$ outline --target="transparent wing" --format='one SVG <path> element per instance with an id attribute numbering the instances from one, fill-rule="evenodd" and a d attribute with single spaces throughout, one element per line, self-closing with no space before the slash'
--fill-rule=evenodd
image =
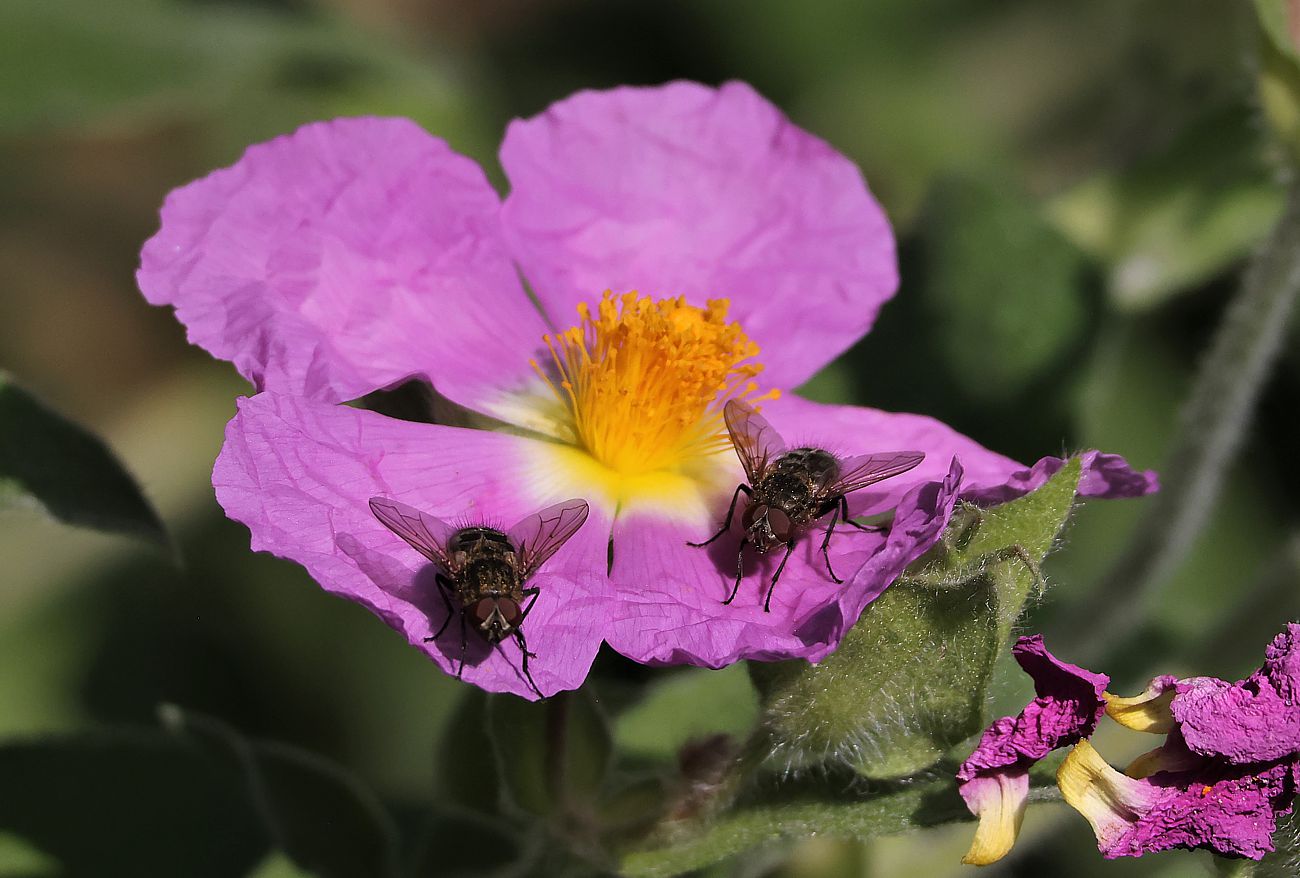
<path id="1" fill-rule="evenodd" d="M 518 552 L 525 580 L 529 577 L 575 533 L 579 530 L 588 517 L 589 508 L 587 503 L 580 499 L 570 499 L 545 508 L 525 518 L 509 530 L 507 535 Z"/>
<path id="2" fill-rule="evenodd" d="M 753 485 L 760 481 L 769 463 L 785 452 L 785 443 L 773 427 L 751 406 L 740 400 L 730 400 L 724 408 L 724 419 L 733 445 L 745 471 L 749 483 Z"/>
<path id="3" fill-rule="evenodd" d="M 393 500 L 374 496 L 368 501 L 371 510 L 378 520 L 427 558 L 450 572 L 451 565 L 445 549 L 455 528 L 435 517 Z"/>
<path id="4" fill-rule="evenodd" d="M 850 493 L 873 484 L 909 471 L 921 463 L 925 456 L 922 452 L 903 451 L 871 454 L 856 456 L 840 461 L 840 475 L 822 490 L 822 496 L 831 496 Z"/>

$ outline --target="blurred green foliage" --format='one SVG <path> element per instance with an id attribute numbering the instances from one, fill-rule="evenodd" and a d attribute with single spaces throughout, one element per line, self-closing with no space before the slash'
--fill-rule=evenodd
<path id="1" fill-rule="evenodd" d="M 513 789 L 525 799 L 540 714 L 501 720 L 528 707 L 490 700 L 442 675 L 369 613 L 325 595 L 295 566 L 249 552 L 247 531 L 220 516 L 207 477 L 241 381 L 186 343 L 180 326 L 135 293 L 131 273 L 166 191 L 307 120 L 354 113 L 409 115 L 502 178 L 493 155 L 503 124 L 580 88 L 677 78 L 746 79 L 860 164 L 900 235 L 902 289 L 868 337 L 809 385 L 813 397 L 928 413 L 1021 460 L 1089 446 L 1125 453 L 1137 466 L 1160 466 L 1191 374 L 1246 258 L 1266 233 L 1280 205 L 1278 158 L 1255 100 L 1256 73 L 1263 75 L 1266 115 L 1283 131 L 1291 63 L 1274 3 L 1260 68 L 1242 62 L 1259 46 L 1249 4 L 1168 0 L 951 0 L 618 4 L 560 0 L 445 2 L 330 0 L 8 0 L 0 10 L 0 364 L 40 398 L 106 438 L 175 536 L 185 566 L 132 541 L 0 510 L 0 765 L 0 874 L 174 874 L 168 856 L 204 852 L 206 875 L 319 876 L 294 841 L 274 835 L 220 748 L 158 731 L 154 712 L 161 701 L 220 718 L 237 738 L 313 754 L 373 793 L 404 840 L 403 863 L 415 875 L 557 874 L 598 868 L 550 858 L 546 832 L 523 823 L 499 794 L 503 742 L 520 755 Z M 1296 510 L 1300 344 L 1292 344 L 1266 389 L 1258 421 L 1207 530 L 1143 627 L 1143 647 L 1107 672 L 1131 685 L 1156 670 L 1244 676 L 1283 620 L 1300 616 L 1300 541 Z M 744 671 L 648 670 L 603 654 L 582 703 L 592 719 L 572 758 L 579 817 L 633 836 L 658 820 L 665 796 L 686 814 L 727 743 L 745 737 L 759 711 Z M 762 787 L 679 859 L 629 860 L 643 875 L 711 865 L 705 875 L 956 875 L 969 830 L 832 844 L 795 840 L 839 827 L 852 837 L 908 827 L 933 782 L 938 816 L 962 813 L 933 778 L 865 797 L 847 785 L 835 814 L 804 785 Z M 1044 568 L 1052 587 L 1031 622 L 1048 637 L 1087 630 L 1076 613 L 1141 512 L 1142 503 L 1086 506 Z M 1044 807 L 1002 875 L 1199 875 L 1202 858 L 1174 853 L 1132 864 L 1102 862 L 1082 821 Z M 999 665 L 991 684 L 995 705 L 1023 703 L 1023 683 Z M 744 853 L 754 839 L 784 841 L 758 856 Z"/>

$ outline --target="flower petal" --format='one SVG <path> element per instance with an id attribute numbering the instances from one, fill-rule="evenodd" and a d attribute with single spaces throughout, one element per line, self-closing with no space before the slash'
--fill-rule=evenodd
<path id="1" fill-rule="evenodd" d="M 447 612 L 428 563 L 373 516 L 366 501 L 374 495 L 395 499 L 445 520 L 508 527 L 553 500 L 535 489 L 520 462 L 527 439 L 510 435 L 398 421 L 371 412 L 268 393 L 241 400 L 212 475 L 219 501 L 230 517 L 249 526 L 253 548 L 301 563 L 326 590 L 364 605 L 428 655 L 443 670 L 453 674 L 463 652 L 456 619 L 435 643 L 423 642 L 442 625 Z M 593 509 L 590 521 L 528 583 L 541 589 L 535 606 L 522 628 L 532 653 L 530 670 L 543 694 L 576 687 L 585 678 L 612 610 L 604 577 L 609 521 L 602 509 Z M 511 639 L 492 650 L 481 636 L 469 631 L 464 679 L 491 691 L 507 691 L 528 698 L 537 697 L 521 673 L 519 649 Z"/>
<path id="2" fill-rule="evenodd" d="M 1022 668 L 1033 679 L 1037 696 L 1015 717 L 1002 717 L 987 728 L 973 753 L 959 766 L 957 777 L 961 784 L 1015 767 L 1026 769 L 1057 748 L 1064 747 L 1092 734 L 1105 709 L 1103 694 L 1110 678 L 1057 659 L 1046 648 L 1041 635 L 1019 638 L 1013 649 L 1013 655 Z"/>
<path id="3" fill-rule="evenodd" d="M 888 510 L 914 484 L 943 478 L 953 457 L 960 459 L 964 472 L 961 499 L 985 505 L 1006 502 L 1041 487 L 1065 462 L 1063 458 L 1045 456 L 1030 469 L 1005 456 L 989 450 L 940 421 L 924 415 L 891 412 L 865 407 L 816 403 L 793 394 L 784 394 L 778 399 L 762 402 L 762 413 L 790 445 L 811 445 L 828 449 L 842 456 L 889 450 L 916 450 L 927 456 L 920 465 L 906 473 L 848 496 L 853 515 L 868 515 Z M 1113 498 L 1139 496 L 1157 489 L 1154 472 L 1136 473 L 1120 456 L 1090 451 L 1082 453 L 1083 467 L 1079 489 L 1080 496 Z"/>
<path id="4" fill-rule="evenodd" d="M 1174 848 L 1205 848 L 1222 855 L 1259 859 L 1274 849 L 1271 838 L 1279 816 L 1289 813 L 1294 791 L 1293 765 L 1285 762 L 1247 766 L 1209 765 L 1198 770 L 1176 773 L 1162 772 L 1140 780 L 1129 777 L 1110 767 L 1087 741 L 1080 742 L 1058 770 L 1058 782 L 1066 802 L 1085 816 L 1093 826 L 1100 851 L 1106 857 L 1134 856 Z"/>
<path id="5" fill-rule="evenodd" d="M 350 400 L 414 375 L 425 375 L 447 396 L 470 407 L 505 383 L 531 375 L 528 359 L 540 345 L 545 326 L 523 290 L 501 240 L 498 199 L 479 167 L 406 119 L 354 118 L 308 125 L 289 135 L 249 148 L 239 162 L 170 193 L 162 209 L 162 228 L 143 248 L 137 282 L 151 304 L 173 304 L 193 343 L 234 364 L 257 388 L 329 401 Z"/>
<path id="6" fill-rule="evenodd" d="M 968 852 L 962 857 L 962 863 L 970 865 L 989 865 L 1001 859 L 1009 853 L 1018 836 L 1026 807 L 1029 788 L 1028 769 L 1013 768 L 993 775 L 978 777 L 960 786 L 959 791 L 968 808 L 980 820 Z"/>
<path id="7" fill-rule="evenodd" d="M 1263 667 L 1246 680 L 1231 684 L 1214 678 L 1202 677 L 1179 681 L 1171 708 L 1184 739 L 1193 751 L 1204 755 L 1219 756 L 1236 763 L 1272 760 L 1300 753 L 1300 625 L 1290 622 L 1268 647 Z"/>
<path id="8" fill-rule="evenodd" d="M 1106 693 L 1106 713 L 1114 720 L 1125 727 L 1138 731 L 1156 734 L 1167 734 L 1175 728 L 1175 722 L 1170 705 L 1176 694 L 1176 678 L 1165 675 L 1154 678 L 1142 693 L 1128 698 Z"/>
<path id="9" fill-rule="evenodd" d="M 830 543 L 832 565 L 845 584 L 835 584 L 828 575 L 820 549 L 822 529 L 801 536 L 772 593 L 771 612 L 763 612 L 764 599 L 781 554 L 776 552 L 760 558 L 747 548 L 744 558 L 746 574 L 732 604 L 722 604 L 733 590 L 739 539 L 734 532 L 705 548 L 688 547 L 687 541 L 704 539 L 696 521 L 671 518 L 649 511 L 623 511 L 615 525 L 613 581 L 621 613 L 606 638 L 612 648 L 637 661 L 655 665 L 685 663 L 717 668 L 741 659 L 778 660 L 801 657 L 816 662 L 829 654 L 866 607 L 912 562 L 937 542 L 951 514 L 961 470 L 956 465 L 944 480 L 919 486 L 901 500 L 889 535 L 837 528 Z"/>
<path id="10" fill-rule="evenodd" d="M 887 220 L 852 163 L 821 140 L 794 126 L 779 110 L 744 83 L 732 82 L 716 89 L 687 81 L 662 86 L 581 92 L 555 104 L 538 117 L 511 122 L 499 155 L 513 188 L 505 203 L 504 220 L 514 256 L 556 325 L 570 325 L 578 302 L 595 301 L 606 288 L 661 296 L 682 295 L 698 306 L 711 297 L 731 300 L 731 315 L 761 347 L 767 386 L 794 387 L 865 334 L 898 285 L 894 241 Z"/>

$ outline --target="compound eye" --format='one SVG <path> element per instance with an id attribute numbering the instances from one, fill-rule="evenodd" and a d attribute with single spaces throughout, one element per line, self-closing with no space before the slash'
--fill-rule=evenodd
<path id="1" fill-rule="evenodd" d="M 513 600 L 509 598 L 500 598 L 497 603 L 497 607 L 505 621 L 507 625 L 513 628 L 519 623 L 522 612 L 520 606 Z"/>
<path id="2" fill-rule="evenodd" d="M 475 602 L 470 609 L 470 613 L 477 626 L 481 627 L 487 623 L 497 608 L 497 601 L 493 598 L 484 598 Z"/>
<path id="3" fill-rule="evenodd" d="M 769 526 L 774 536 L 783 543 L 788 543 L 791 537 L 792 523 L 788 515 L 779 509 L 769 508 L 766 513 Z"/>
<path id="4" fill-rule="evenodd" d="M 755 503 L 749 503 L 745 509 L 742 518 L 742 527 L 745 531 L 749 531 L 753 526 L 755 522 L 767 508 L 761 504 Z"/>

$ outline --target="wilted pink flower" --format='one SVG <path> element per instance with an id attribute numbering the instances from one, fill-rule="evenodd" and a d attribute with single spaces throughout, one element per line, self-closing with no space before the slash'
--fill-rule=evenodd
<path id="1" fill-rule="evenodd" d="M 1289 814 L 1300 777 L 1300 708 L 1295 700 L 1300 681 L 1300 625 L 1292 623 L 1269 646 L 1263 667 L 1246 680 L 1233 683 L 1206 677 L 1178 680 L 1168 676 L 1156 678 L 1142 694 L 1128 699 L 1108 695 L 1108 714 L 1130 728 L 1168 735 L 1162 746 L 1139 757 L 1122 774 L 1113 768 L 1086 742 L 1079 744 L 1062 765 L 1057 777 L 1066 800 L 1092 824 L 1104 857 L 1134 856 L 1171 848 L 1206 848 L 1220 854 L 1258 859 L 1273 849 L 1272 837 L 1279 818 Z"/>
<path id="2" fill-rule="evenodd" d="M 527 621 L 534 676 L 545 693 L 580 683 L 602 639 L 635 660 L 719 666 L 743 658 L 822 658 L 890 580 L 938 539 L 958 496 L 997 502 L 1036 488 L 1061 462 L 1049 457 L 1029 471 L 927 417 L 813 403 L 788 393 L 865 334 L 897 283 L 893 239 L 886 219 L 851 162 L 796 126 L 747 86 L 672 85 L 582 92 L 508 128 L 500 157 L 512 190 L 502 203 L 477 166 L 407 120 L 336 119 L 251 148 L 238 163 L 171 193 L 162 211 L 162 229 L 144 248 L 138 282 L 151 303 L 174 305 L 193 342 L 236 364 L 259 394 L 241 402 L 213 476 L 226 513 L 250 527 L 254 546 L 300 562 L 330 591 L 363 602 L 448 669 L 452 662 L 431 643 L 430 592 L 412 552 L 368 514 L 366 499 L 385 496 L 444 518 L 510 522 L 558 499 L 586 498 L 592 514 L 580 533 L 547 565 L 537 608 Z M 808 540 L 789 562 L 768 614 L 761 611 L 767 565 L 752 565 L 735 603 L 724 607 L 735 563 L 685 545 L 714 531 L 741 473 L 721 427 L 721 407 L 731 398 L 749 398 L 781 432 L 847 454 L 902 448 L 927 454 L 920 468 L 851 497 L 853 515 L 898 508 L 890 534 L 844 532 L 831 545 L 844 586 L 831 582 Z M 337 405 L 410 378 L 428 380 L 443 396 L 485 417 L 482 430 L 408 423 Z M 1117 457 L 1089 453 L 1082 494 L 1130 497 L 1153 489 L 1154 476 L 1134 473 Z M 494 651 L 464 674 L 485 688 L 528 694 L 512 661 Z"/>
<path id="3" fill-rule="evenodd" d="M 1004 717 L 994 722 L 984 733 L 974 752 L 962 763 L 957 772 L 958 788 L 970 811 L 980 819 L 975 838 L 962 862 L 984 866 L 1004 857 L 1016 840 L 1029 792 L 1029 769 L 1053 750 L 1070 745 L 1091 735 L 1106 709 L 1104 693 L 1110 678 L 1059 660 L 1046 649 L 1041 635 L 1019 638 L 1012 653 L 1025 672 L 1033 679 L 1037 697 L 1015 717 Z"/>

